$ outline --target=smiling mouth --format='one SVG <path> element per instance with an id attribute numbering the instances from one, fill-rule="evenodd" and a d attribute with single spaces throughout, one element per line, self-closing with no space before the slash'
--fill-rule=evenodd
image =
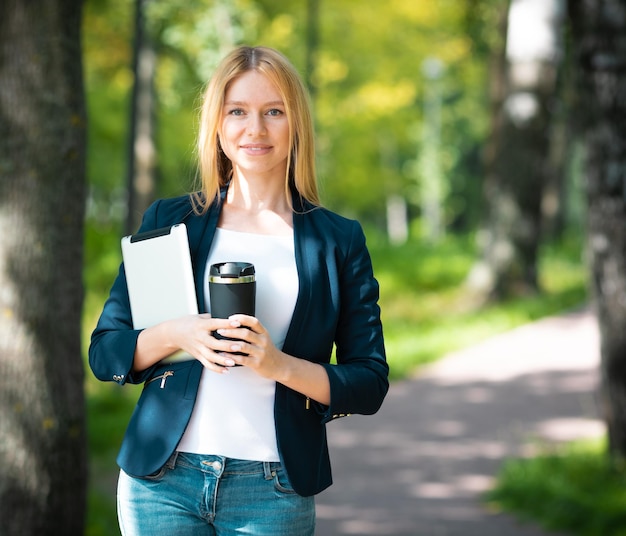
<path id="1" fill-rule="evenodd" d="M 271 146 L 263 145 L 264 146 L 256 145 L 245 145 L 241 147 L 246 150 L 253 151 L 263 151 L 267 150 L 271 148 Z"/>

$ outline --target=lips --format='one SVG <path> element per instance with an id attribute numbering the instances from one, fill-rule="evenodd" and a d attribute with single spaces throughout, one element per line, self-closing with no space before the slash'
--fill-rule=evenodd
<path id="1" fill-rule="evenodd" d="M 245 145 L 241 145 L 242 149 L 252 151 L 265 151 L 271 149 L 271 145 L 251 144 L 247 144 Z"/>
<path id="2" fill-rule="evenodd" d="M 259 144 L 248 144 L 240 146 L 243 151 L 249 156 L 263 156 L 268 154 L 272 152 L 273 147 L 271 145 Z"/>

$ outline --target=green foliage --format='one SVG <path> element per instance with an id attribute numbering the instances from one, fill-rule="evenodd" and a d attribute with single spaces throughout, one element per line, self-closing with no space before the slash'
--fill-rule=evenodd
<path id="1" fill-rule="evenodd" d="M 443 243 L 434 246 L 422 242 L 412 241 L 400 247 L 391 247 L 381 238 L 369 240 L 376 275 L 381 287 L 380 301 L 389 360 L 394 378 L 404 377 L 418 365 L 430 362 L 447 353 L 481 341 L 487 337 L 548 315 L 576 307 L 586 300 L 586 272 L 581 260 L 580 241 L 575 237 L 545 248 L 540 258 L 543 294 L 512 300 L 498 304 L 485 304 L 478 300 L 464 283 L 476 257 L 476 246 L 472 237 L 448 236 Z"/>
<path id="2" fill-rule="evenodd" d="M 624 466 L 613 463 L 609 459 L 604 441 L 584 441 L 544 450 L 535 458 L 510 460 L 501 469 L 495 488 L 486 495 L 486 499 L 494 509 L 512 512 L 522 519 L 538 522 L 547 529 L 562 531 L 581 536 L 626 536 L 626 488 L 624 484 L 626 473 Z"/>
<path id="3" fill-rule="evenodd" d="M 100 225 L 90 222 L 85 226 L 85 254 L 83 276 L 85 288 L 85 294 L 83 314 L 83 348 L 86 353 L 91 333 L 95 327 L 96 322 L 108 293 L 119 268 L 121 261 L 120 231 L 116 227 L 104 224 Z"/>
<path id="4" fill-rule="evenodd" d="M 116 200 L 124 195 L 126 168 L 125 152 L 127 131 L 126 117 L 128 112 L 124 94 L 111 89 L 97 87 L 89 92 L 88 99 L 89 126 L 88 145 L 87 174 L 90 186 L 90 198 L 94 204 L 90 209 L 89 216 L 105 222 L 118 221 L 123 217 L 123 207 Z M 118 212 L 111 213 L 112 208 Z M 117 204 L 117 209 L 113 208 Z"/>
<path id="5" fill-rule="evenodd" d="M 83 40 L 84 64 L 88 111 L 88 131 L 87 174 L 89 186 L 88 217 L 106 225 L 121 221 L 125 216 L 125 198 L 129 100 L 132 83 L 131 59 L 132 29 L 132 2 L 128 0 L 89 0 L 85 6 L 83 24 Z"/>
<path id="6" fill-rule="evenodd" d="M 398 0 L 384 4 L 368 0 L 355 9 L 352 1 L 343 0 L 330 3 L 320 2 L 318 47 L 314 52 L 315 107 L 318 136 L 318 158 L 324 201 L 328 206 L 378 223 L 384 219 L 385 199 L 389 194 L 402 194 L 418 209 L 420 176 L 416 165 L 421 151 L 421 128 L 425 83 L 421 64 L 435 55 L 446 66 L 440 89 L 443 101 L 440 167 L 446 181 L 444 207 L 447 223 L 473 223 L 481 185 L 479 149 L 486 133 L 485 63 L 466 33 L 468 7 L 463 0 L 439 0 L 435 3 Z M 174 195 L 191 188 L 195 172 L 194 143 L 198 97 L 218 59 L 232 46 L 242 43 L 270 45 L 282 50 L 303 73 L 307 54 L 305 37 L 308 27 L 306 3 L 281 0 L 179 0 L 147 2 L 147 27 L 158 54 L 157 91 L 159 195 Z M 133 0 L 90 0 L 86 3 L 84 26 L 85 65 L 90 115 L 89 175 L 94 206 L 113 204 L 123 209 L 126 167 L 129 96 L 132 85 L 131 54 L 134 7 Z M 108 215 L 118 221 L 123 217 L 117 210 Z M 472 27 L 485 23 L 480 17 Z"/>
<path id="7" fill-rule="evenodd" d="M 443 101 L 440 164 L 442 173 L 449 183 L 443 190 L 448 192 L 444 208 L 449 223 L 457 218 L 457 209 L 464 208 L 458 201 L 459 197 L 468 198 L 467 191 L 480 187 L 467 157 L 484 138 L 487 118 L 483 82 L 485 75 L 484 63 L 473 52 L 471 43 L 462 29 L 466 7 L 463 1 L 418 2 L 396 1 L 384 6 L 374 2 L 364 2 L 355 10 L 352 2 L 333 2 L 320 23 L 323 37 L 318 55 L 316 112 L 318 121 L 321 176 L 324 182 L 325 199 L 331 207 L 355 211 L 360 215 L 375 219 L 375 213 L 383 214 L 385 199 L 390 194 L 402 194 L 415 206 L 419 206 L 419 171 L 416 164 L 423 149 L 421 138 L 425 87 L 428 83 L 422 72 L 425 60 L 435 57 L 445 65 L 445 73 L 440 83 L 440 97 Z"/>
<path id="8" fill-rule="evenodd" d="M 203 83 L 207 80 L 223 55 L 232 47 L 242 43 L 255 34 L 259 25 L 259 10 L 253 0 L 170 0 L 148 2 L 146 6 L 146 17 L 149 33 L 163 54 L 162 59 L 173 59 L 172 68 L 180 67 L 178 72 L 169 70 L 166 76 L 160 78 L 159 93 L 178 89 L 184 91 L 189 89 L 172 83 L 178 81 L 189 83 L 189 77 Z M 177 95 L 169 95 L 168 99 L 175 99 Z"/>

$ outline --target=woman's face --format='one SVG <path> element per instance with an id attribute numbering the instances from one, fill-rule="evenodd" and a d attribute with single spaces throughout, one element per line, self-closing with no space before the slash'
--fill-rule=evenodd
<path id="1" fill-rule="evenodd" d="M 233 80 L 226 91 L 219 137 L 222 149 L 233 165 L 234 173 L 250 179 L 257 178 L 284 180 L 286 174 L 287 158 L 290 150 L 289 143 L 289 127 L 285 105 L 275 85 L 264 75 L 255 71 L 247 71 Z"/>

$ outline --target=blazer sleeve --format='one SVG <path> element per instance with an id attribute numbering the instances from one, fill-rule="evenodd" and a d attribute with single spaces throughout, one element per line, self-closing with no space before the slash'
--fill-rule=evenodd
<path id="1" fill-rule="evenodd" d="M 150 375 L 152 367 L 137 374 L 132 371 L 135 349 L 140 330 L 133 329 L 125 272 L 122 263 L 117 277 L 113 285 L 95 329 L 92 334 L 89 350 L 89 364 L 93 373 L 99 380 L 116 382 L 121 385 L 127 382 L 132 383 L 141 383 Z M 157 213 L 159 202 L 156 202 L 146 210 L 139 232 L 150 230 L 157 228 Z"/>
<path id="2" fill-rule="evenodd" d="M 323 416 L 323 423 L 353 413 L 372 414 L 378 411 L 385 397 L 389 387 L 388 376 L 389 370 L 386 358 L 379 304 L 379 286 L 373 274 L 371 259 L 366 245 L 365 236 L 359 222 L 352 221 L 349 244 L 343 266 L 339 273 L 340 307 L 335 339 L 337 364 L 323 364 L 329 376 L 331 389 L 331 404 Z"/>

